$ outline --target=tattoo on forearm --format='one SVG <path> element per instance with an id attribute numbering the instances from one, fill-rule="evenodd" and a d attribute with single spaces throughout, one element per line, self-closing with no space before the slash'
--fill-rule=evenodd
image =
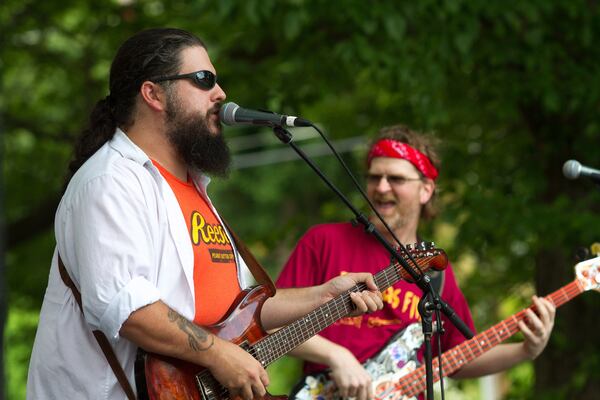
<path id="1" fill-rule="evenodd" d="M 181 330 L 188 335 L 188 343 L 191 349 L 195 351 L 205 351 L 211 348 L 214 344 L 214 335 L 206 331 L 205 330 L 189 321 L 175 311 L 169 308 L 168 313 L 168 317 L 169 321 L 176 323 L 180 330 Z"/>

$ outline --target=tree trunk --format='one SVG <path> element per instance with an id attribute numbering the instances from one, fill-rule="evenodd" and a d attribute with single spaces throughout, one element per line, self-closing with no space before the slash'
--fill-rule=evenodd
<path id="1" fill-rule="evenodd" d="M 5 279 L 4 250 L 5 236 L 4 203 L 3 201 L 4 197 L 3 174 L 0 174 L 0 336 L 2 340 L 0 343 L 0 400 L 4 400 L 5 396 L 5 391 L 4 352 L 4 331 L 6 316 L 7 304 L 7 300 Z M 3 145 L 0 145 L 0 160 L 2 160 L 4 151 Z"/>

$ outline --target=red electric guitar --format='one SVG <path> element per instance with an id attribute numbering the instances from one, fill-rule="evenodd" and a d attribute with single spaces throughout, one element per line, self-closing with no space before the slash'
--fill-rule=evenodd
<path id="1" fill-rule="evenodd" d="M 517 325 L 525 316 L 525 309 L 510 317 L 468 340 L 442 354 L 443 371 L 444 375 L 449 375 L 456 371 L 463 365 L 489 350 L 513 335 L 519 330 Z M 558 307 L 568 302 L 585 291 L 592 290 L 600 291 L 600 256 L 578 263 L 575 267 L 576 279 L 545 297 L 549 301 Z M 381 400 L 386 399 L 391 400 L 416 398 L 417 395 L 425 390 L 425 370 L 423 365 L 394 383 L 392 391 L 381 386 L 376 391 L 376 399 Z M 440 380 L 438 366 L 439 358 L 435 358 L 433 363 L 434 381 Z"/>
<path id="2" fill-rule="evenodd" d="M 382 350 L 362 365 L 372 377 L 372 387 L 376 400 L 405 400 L 416 399 L 419 394 L 425 391 L 426 384 L 425 373 L 425 366 L 418 366 L 417 351 L 423 344 L 423 336 L 420 323 L 414 323 L 397 333 Z M 443 376 L 450 375 L 462 366 L 518 332 L 518 322 L 525 317 L 525 309 L 442 354 Z M 557 307 L 561 306 L 585 291 L 590 290 L 600 291 L 600 257 L 578 263 L 575 267 L 577 279 L 545 297 Z M 295 386 L 290 396 L 290 400 L 343 400 L 327 371 L 303 377 Z M 433 363 L 434 382 L 439 380 L 439 358 L 434 358 Z"/>
<path id="3" fill-rule="evenodd" d="M 222 338 L 238 345 L 253 356 L 265 367 L 273 362 L 339 319 L 350 314 L 355 309 L 349 293 L 365 290 L 367 286 L 362 282 L 335 298 L 317 308 L 300 319 L 271 334 L 266 333 L 260 323 L 260 313 L 263 304 L 268 297 L 268 290 L 262 285 L 242 291 L 222 321 L 205 329 Z M 139 399 L 160 400 L 177 400 L 181 399 L 206 400 L 222 400 L 229 399 L 229 393 L 211 374 L 209 370 L 197 365 L 180 360 L 156 354 L 140 352 L 136 366 L 136 381 Z M 434 248 L 432 243 L 421 242 L 408 251 L 422 270 L 434 269 L 443 270 L 447 264 L 447 256 L 443 250 Z M 387 288 L 401 279 L 411 278 L 398 263 L 393 263 L 374 276 L 375 282 L 380 289 Z M 267 395 L 268 398 L 285 397 Z"/>

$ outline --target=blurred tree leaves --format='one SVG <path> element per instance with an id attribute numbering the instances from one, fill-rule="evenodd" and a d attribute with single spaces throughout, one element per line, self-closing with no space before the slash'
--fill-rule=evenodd
<path id="1" fill-rule="evenodd" d="M 598 190 L 587 181 L 567 182 L 561 175 L 562 162 L 573 157 L 590 166 L 600 166 L 600 154 L 597 150 L 600 122 L 599 26 L 598 3 L 579 0 L 536 0 L 506 3 L 477 0 L 389 2 L 299 0 L 143 1 L 127 0 L 75 2 L 5 0 L 0 8 L 0 66 L 2 73 L 0 108 L 5 125 L 3 171 L 8 239 L 7 264 L 11 312 L 37 310 L 42 298 L 52 250 L 52 223 L 73 141 L 96 100 L 106 96 L 108 69 L 118 46 L 126 37 L 144 28 L 167 25 L 192 30 L 205 40 L 228 98 L 238 104 L 302 116 L 318 123 L 332 140 L 372 135 L 382 126 L 401 122 L 419 130 L 433 131 L 442 139 L 444 162 L 439 183 L 445 211 L 436 224 L 425 227 L 425 233 L 443 241 L 456 266 L 480 330 L 507 316 L 501 304 L 508 295 L 526 307 L 531 292 L 548 293 L 572 280 L 573 249 L 598 240 Z M 310 225 L 328 220 L 348 220 L 351 216 L 301 160 L 235 170 L 228 181 L 216 181 L 210 188 L 217 205 L 275 275 L 297 238 Z M 542 398 L 542 391 L 558 390 L 567 398 L 589 398 L 598 391 L 599 359 L 593 325 L 600 301 L 589 293 L 560 310 L 550 348 L 535 362 L 536 391 L 520 382 L 514 398 Z M 356 205 L 364 206 L 332 157 L 314 158 Z M 261 159 L 263 152 L 284 146 L 273 141 L 258 141 L 254 148 L 237 151 Z M 357 176 L 362 174 L 364 147 L 343 155 Z M 251 134 L 272 135 L 261 128 L 224 129 L 231 140 Z M 440 234 L 442 226 L 455 226 L 450 238 Z"/>

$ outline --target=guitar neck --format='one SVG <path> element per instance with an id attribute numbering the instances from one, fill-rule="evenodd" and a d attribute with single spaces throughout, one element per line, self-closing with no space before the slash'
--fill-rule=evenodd
<path id="1" fill-rule="evenodd" d="M 487 330 L 479 334 L 442 354 L 443 372 L 445 376 L 452 374 L 466 364 L 518 332 L 518 322 L 525 318 L 525 309 L 495 325 Z M 423 365 L 411 373 L 402 377 L 396 385 L 397 389 L 407 396 L 415 396 L 425 391 L 425 366 Z M 585 290 L 579 281 L 575 280 L 547 296 L 546 299 L 553 303 L 558 308 L 580 294 Z M 439 356 L 433 360 L 433 369 L 434 381 L 439 380 Z"/>
<path id="2" fill-rule="evenodd" d="M 367 289 L 366 284 L 360 283 L 341 295 L 320 306 L 302 318 L 263 338 L 251 346 L 251 353 L 265 367 L 338 320 L 349 315 L 355 308 L 350 296 L 350 292 L 359 292 Z M 401 279 L 410 278 L 398 263 L 394 263 L 373 276 L 379 290 L 387 288 Z M 420 257 L 417 262 L 423 271 L 429 268 L 429 261 L 437 256 L 436 255 Z"/>

